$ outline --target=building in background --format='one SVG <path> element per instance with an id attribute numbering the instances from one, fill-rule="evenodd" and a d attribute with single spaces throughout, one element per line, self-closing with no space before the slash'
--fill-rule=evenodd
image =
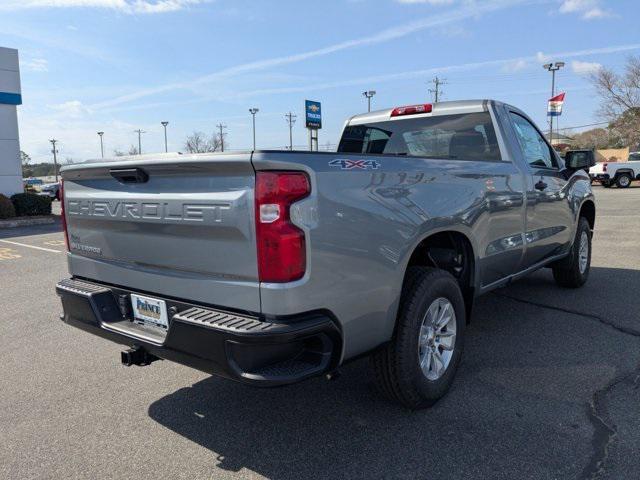
<path id="1" fill-rule="evenodd" d="M 20 156 L 19 135 L 17 117 L 17 105 L 22 104 L 18 55 L 18 50 L 0 47 L 0 193 L 9 196 L 23 191 L 21 161 Z"/>
<path id="2" fill-rule="evenodd" d="M 574 143 L 574 138 L 561 134 L 554 132 L 552 137 L 551 144 L 556 150 L 564 150 L 573 147 Z M 544 135 L 548 141 L 549 139 L 549 135 L 548 133 Z"/>

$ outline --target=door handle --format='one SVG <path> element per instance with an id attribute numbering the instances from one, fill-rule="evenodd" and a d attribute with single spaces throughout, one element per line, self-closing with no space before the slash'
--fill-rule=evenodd
<path id="1" fill-rule="evenodd" d="M 549 185 L 542 180 L 539 180 L 534 186 L 537 190 L 541 191 L 545 190 L 548 186 Z"/>

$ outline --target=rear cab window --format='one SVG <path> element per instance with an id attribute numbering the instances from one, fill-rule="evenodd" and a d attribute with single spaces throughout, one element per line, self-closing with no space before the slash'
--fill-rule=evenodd
<path id="1" fill-rule="evenodd" d="M 345 129 L 337 152 L 348 153 L 401 155 L 456 160 L 501 161 L 501 156 L 495 131 L 490 114 L 485 112 L 461 114 L 441 115 L 427 117 L 423 116 L 414 118 L 405 117 L 400 119 L 357 125 L 348 125 Z"/>

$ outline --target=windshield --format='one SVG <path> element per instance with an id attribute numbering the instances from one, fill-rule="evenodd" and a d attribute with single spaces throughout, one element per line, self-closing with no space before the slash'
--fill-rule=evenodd
<path id="1" fill-rule="evenodd" d="M 488 160 L 497 161 L 501 159 L 494 128 L 488 112 L 399 119 L 346 127 L 337 152 L 404 155 L 435 158 L 469 160 Z"/>
<path id="2" fill-rule="evenodd" d="M 631 161 L 640 161 L 640 152 L 635 152 L 630 154 L 628 160 Z"/>

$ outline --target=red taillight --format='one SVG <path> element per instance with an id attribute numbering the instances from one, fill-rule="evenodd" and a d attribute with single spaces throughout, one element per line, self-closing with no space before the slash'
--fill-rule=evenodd
<path id="1" fill-rule="evenodd" d="M 310 191 L 310 185 L 307 175 L 302 172 L 294 172 L 264 171 L 256 173 L 256 223 L 257 249 L 259 280 L 263 282 L 287 282 L 297 280 L 304 276 L 306 269 L 305 236 L 303 231 L 292 223 L 290 217 L 290 208 L 293 203 L 309 195 Z"/>
<path id="2" fill-rule="evenodd" d="M 61 180 L 59 190 L 59 199 L 61 206 L 61 220 L 64 233 L 65 241 L 67 250 L 69 251 L 69 241 L 67 225 L 65 213 L 64 185 L 64 180 Z"/>
<path id="3" fill-rule="evenodd" d="M 433 108 L 432 104 L 418 104 L 420 105 L 415 105 L 399 107 L 395 107 L 391 113 L 391 117 L 395 117 L 400 116 L 417 114 L 428 113 L 432 112 L 432 108 Z"/>
<path id="4" fill-rule="evenodd" d="M 606 172 L 607 170 L 607 168 L 608 164 L 606 163 L 604 163 L 603 166 L 603 172 Z"/>

